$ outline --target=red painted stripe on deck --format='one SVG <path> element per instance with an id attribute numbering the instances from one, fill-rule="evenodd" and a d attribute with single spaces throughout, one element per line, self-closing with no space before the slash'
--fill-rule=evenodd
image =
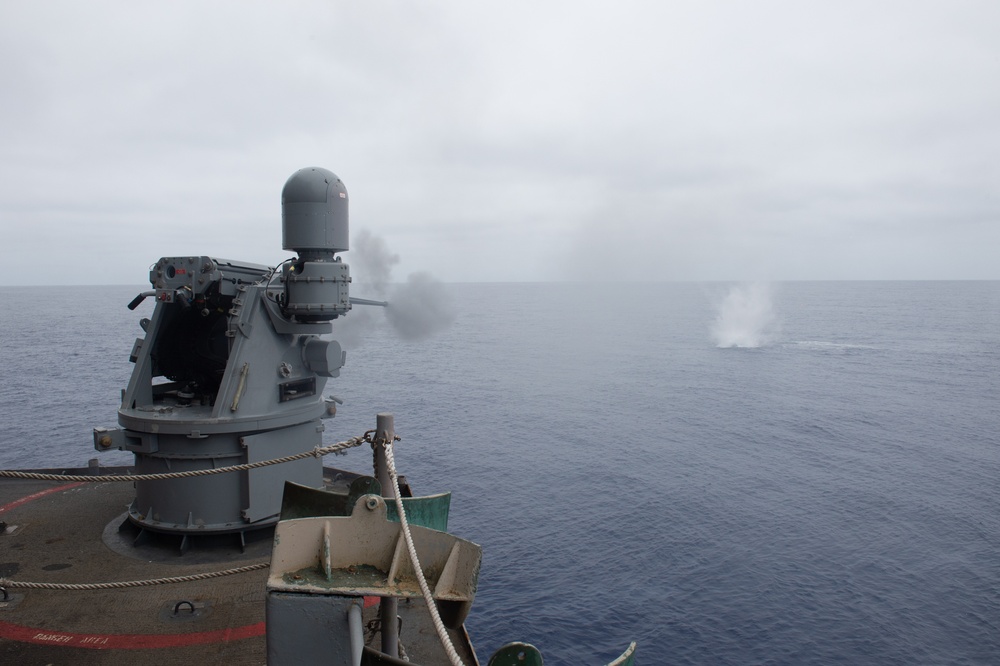
<path id="1" fill-rule="evenodd" d="M 262 621 L 256 624 L 214 631 L 180 634 L 85 634 L 28 627 L 0 621 L 0 638 L 23 642 L 56 646 L 92 649 L 155 649 L 172 648 L 221 642 L 227 642 L 260 636 L 265 633 L 265 623 Z"/>
<path id="2" fill-rule="evenodd" d="M 79 486 L 84 485 L 84 482 L 75 482 L 51 488 L 26 496 L 0 507 L 0 513 L 2 513 L 44 496 L 73 488 Z"/>
<path id="3" fill-rule="evenodd" d="M 219 642 L 227 642 L 260 636 L 265 633 L 265 625 L 263 621 L 255 624 L 215 631 L 180 634 L 84 634 L 29 627 L 0 621 L 0 638 L 29 643 L 92 649 L 150 649 L 171 648 Z M 0 507 L 2 513 L 42 497 L 83 485 L 82 481 L 51 488 L 26 496 Z"/>

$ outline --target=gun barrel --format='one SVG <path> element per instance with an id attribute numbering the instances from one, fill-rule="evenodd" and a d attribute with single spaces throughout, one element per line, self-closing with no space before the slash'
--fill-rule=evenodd
<path id="1" fill-rule="evenodd" d="M 353 296 L 349 298 L 351 305 L 368 305 L 385 307 L 389 306 L 387 301 L 379 301 L 370 299 L 358 298 Z"/>

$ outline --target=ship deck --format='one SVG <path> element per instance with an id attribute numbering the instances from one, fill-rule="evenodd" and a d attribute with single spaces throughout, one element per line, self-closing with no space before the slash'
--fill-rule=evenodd
<path id="1" fill-rule="evenodd" d="M 6 601 L 0 597 L 0 662 L 23 664 L 190 664 L 195 663 L 266 664 L 265 607 L 267 568 L 257 570 L 206 580 L 104 590 L 41 590 L 9 587 Z M 0 520 L 7 524 L 0 537 L 0 578 L 16 581 L 75 584 L 146 580 L 200 574 L 268 562 L 271 554 L 270 529 L 248 539 L 243 550 L 234 534 L 194 541 L 182 556 L 176 538 L 133 545 L 134 531 L 119 530 L 134 492 L 131 483 L 93 482 L 60 482 L 0 479 Z M 399 600 L 400 640 L 413 664 L 449 663 L 422 600 Z M 465 664 L 478 664 L 464 628 L 451 630 L 451 638 Z M 366 630 L 366 643 L 377 648 L 381 639 L 377 629 Z M 326 467 L 324 477 L 329 485 L 340 483 L 338 471 Z M 365 609 L 364 625 L 377 618 L 377 604 Z M 84 470 L 64 470 L 70 474 L 88 473 Z"/>

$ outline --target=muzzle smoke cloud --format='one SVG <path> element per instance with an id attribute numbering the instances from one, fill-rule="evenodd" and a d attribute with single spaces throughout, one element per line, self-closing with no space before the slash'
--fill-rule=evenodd
<path id="1" fill-rule="evenodd" d="M 349 263 L 353 277 L 352 294 L 359 297 L 386 300 L 390 304 L 385 308 L 356 305 L 344 319 L 337 323 L 335 334 L 339 341 L 347 347 L 357 347 L 372 329 L 386 321 L 398 337 L 409 342 L 427 339 L 443 331 L 455 320 L 456 312 L 452 300 L 445 286 L 426 272 L 412 273 L 404 283 L 393 283 L 393 269 L 400 261 L 400 256 L 391 252 L 383 239 L 365 230 L 353 239 Z"/>

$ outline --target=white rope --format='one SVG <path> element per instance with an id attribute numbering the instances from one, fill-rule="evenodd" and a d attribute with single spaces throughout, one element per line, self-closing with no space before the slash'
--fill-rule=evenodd
<path id="1" fill-rule="evenodd" d="M 464 666 L 442 622 L 432 595 L 423 573 L 413 542 L 405 512 L 400 491 L 394 460 L 392 441 L 384 444 L 388 469 L 395 492 L 395 500 L 405 541 L 411 558 L 419 584 L 436 630 L 453 666 Z"/>
<path id="2" fill-rule="evenodd" d="M 81 583 L 77 584 L 63 583 L 46 583 L 13 581 L 0 578 L 0 588 L 62 590 L 93 590 L 116 589 L 167 584 L 196 581 L 242 573 L 263 569 L 269 567 L 269 561 L 221 571 L 194 574 L 185 576 L 134 581 L 121 581 L 101 583 Z"/>
<path id="3" fill-rule="evenodd" d="M 148 480 L 162 480 L 193 477 L 249 470 L 311 457 L 319 457 L 358 446 L 369 440 L 365 435 L 331 445 L 279 458 L 218 468 L 192 470 L 181 472 L 147 474 L 141 475 L 68 475 L 27 472 L 15 470 L 0 470 L 0 477 L 52 481 L 95 482 L 130 482 Z"/>

